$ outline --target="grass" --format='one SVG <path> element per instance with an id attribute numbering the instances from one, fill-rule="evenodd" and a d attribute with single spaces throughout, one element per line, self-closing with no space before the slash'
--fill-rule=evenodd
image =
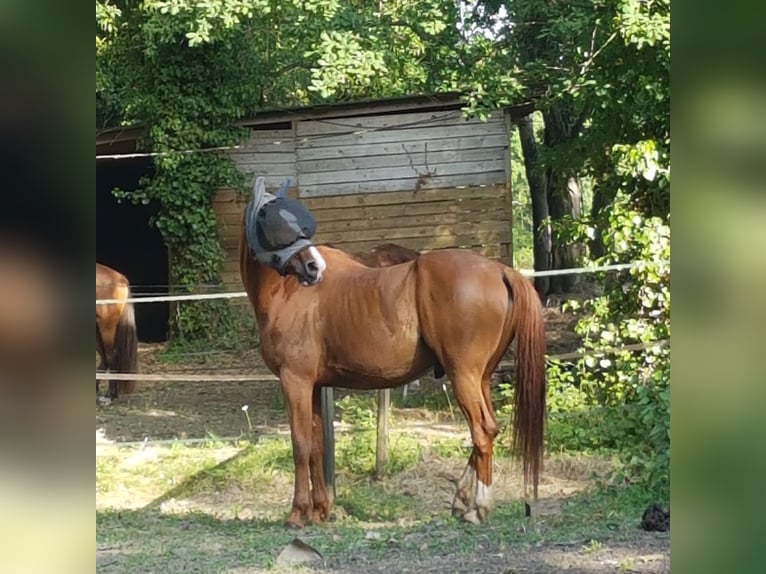
<path id="1" fill-rule="evenodd" d="M 479 528 L 449 518 L 404 522 L 370 529 L 362 520 L 344 520 L 324 526 L 309 526 L 300 533 L 300 538 L 318 550 L 329 564 L 347 562 L 349 557 L 362 556 L 366 563 L 376 563 L 395 552 L 419 556 L 420 560 L 449 554 L 468 555 L 481 545 L 488 552 L 502 552 L 515 545 L 533 545 L 544 540 L 548 543 L 580 544 L 586 552 L 597 552 L 605 546 L 600 540 L 614 540 L 618 531 L 632 529 L 637 507 L 621 505 L 627 495 L 614 492 L 603 492 L 574 498 L 556 520 L 539 523 L 528 529 L 520 505 L 498 508 L 486 524 Z M 105 510 L 97 512 L 97 546 L 107 548 L 117 546 L 125 549 L 119 556 L 120 571 L 207 572 L 227 572 L 241 564 L 273 571 L 278 552 L 297 535 L 283 528 L 281 520 L 222 520 L 200 512 L 182 515 L 164 514 L 154 510 L 115 511 Z M 358 489 L 338 499 L 350 507 L 357 500 L 371 518 L 383 516 L 393 518 L 410 510 L 410 505 L 400 496 L 383 496 L 380 490 L 371 487 Z M 610 508 L 611 520 L 604 526 L 597 515 L 588 515 L 594 503 L 605 509 Z"/>
<path id="2" fill-rule="evenodd" d="M 197 447 L 175 445 L 168 448 L 130 449 L 96 458 L 98 570 L 104 572 L 130 571 L 174 573 L 187 572 L 280 572 L 275 562 L 280 550 L 297 535 L 283 526 L 292 493 L 292 455 L 289 440 L 280 438 L 228 445 L 213 442 Z M 372 452 L 375 433 L 340 435 L 336 461 L 338 473 L 334 520 L 322 526 L 308 526 L 298 536 L 323 554 L 328 566 L 357 564 L 359 571 L 367 571 L 372 563 L 398 556 L 438 557 L 448 555 L 467 556 L 477 551 L 501 553 L 519 545 L 563 543 L 595 553 L 607 542 L 633 533 L 647 501 L 643 493 L 634 488 L 595 488 L 564 498 L 559 512 L 531 519 L 524 517 L 523 506 L 515 497 L 499 501 L 488 521 L 480 527 L 462 523 L 450 517 L 448 497 L 428 496 L 447 482 L 439 478 L 434 461 L 454 470 L 464 466 L 467 452 L 461 441 L 447 439 L 424 445 L 420 439 L 403 435 L 392 437 L 389 449 L 393 463 L 388 479 L 376 482 L 369 477 L 370 462 L 358 463 Z M 575 463 L 571 460 L 553 464 L 553 474 Z M 353 472 L 350 467 L 355 460 L 365 472 Z M 510 462 L 500 457 L 497 464 L 506 465 Z"/>

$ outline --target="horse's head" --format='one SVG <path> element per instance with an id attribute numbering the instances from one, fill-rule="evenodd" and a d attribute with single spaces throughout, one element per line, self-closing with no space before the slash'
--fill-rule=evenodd
<path id="1" fill-rule="evenodd" d="M 252 196 L 246 208 L 245 217 L 246 242 L 252 256 L 260 263 L 271 267 L 284 276 L 292 274 L 304 285 L 313 285 L 321 281 L 326 264 L 323 258 L 311 241 L 316 229 L 316 223 L 312 215 L 301 203 L 286 196 L 286 191 L 289 180 L 284 182 L 276 196 L 265 191 L 265 179 L 259 176 L 255 182 Z"/>

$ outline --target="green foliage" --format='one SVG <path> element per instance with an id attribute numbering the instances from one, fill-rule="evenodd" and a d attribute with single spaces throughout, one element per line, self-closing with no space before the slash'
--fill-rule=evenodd
<path id="1" fill-rule="evenodd" d="M 638 481 L 657 491 L 667 492 L 669 481 L 669 361 L 667 348 L 653 347 L 643 352 L 624 350 L 627 345 L 669 339 L 669 243 L 670 137 L 669 132 L 670 0 L 610 0 L 592 3 L 550 2 L 543 0 L 486 0 L 475 3 L 470 20 L 479 29 L 496 31 L 493 43 L 498 58 L 507 62 L 505 73 L 519 83 L 523 97 L 540 96 L 537 106 L 561 133 L 547 133 L 539 159 L 546 172 L 573 173 L 592 186 L 592 213 L 579 220 L 566 218 L 552 222 L 554 236 L 563 243 L 584 242 L 597 253 L 608 253 L 596 263 L 648 261 L 652 264 L 629 272 L 601 276 L 603 294 L 582 306 L 577 331 L 584 337 L 583 348 L 591 356 L 573 364 L 550 364 L 548 396 L 550 415 L 547 437 L 550 449 L 618 451 L 621 478 Z M 469 112 L 493 108 L 502 95 L 478 90 L 467 106 Z M 511 396 L 510 385 L 498 390 L 505 400 Z M 614 347 L 624 349 L 611 355 L 600 350 Z M 476 38 L 478 46 L 487 42 L 486 36 Z"/>
<path id="2" fill-rule="evenodd" d="M 539 96 L 537 107 L 564 123 L 573 136 L 564 141 L 546 141 L 539 160 L 546 167 L 593 178 L 596 212 L 608 206 L 618 188 L 643 200 L 642 211 L 663 217 L 669 213 L 669 184 L 662 174 L 668 172 L 670 141 L 669 125 L 670 111 L 669 84 L 670 56 L 670 0 L 610 0 L 598 2 L 549 2 L 545 0 L 483 0 L 475 4 L 470 20 L 477 28 L 496 30 L 492 51 L 494 61 L 505 61 L 505 70 L 498 69 L 497 89 L 477 90 L 467 106 L 471 113 L 494 107 L 508 91 L 502 84 L 502 76 L 518 82 L 517 99 Z M 658 177 L 636 177 L 620 168 L 626 153 L 631 148 L 644 157 L 649 150 Z M 489 41 L 480 35 L 476 41 L 480 44 Z"/>
<path id="3" fill-rule="evenodd" d="M 622 193 L 612 208 L 604 240 L 610 254 L 598 262 L 605 263 L 643 261 L 647 264 L 605 279 L 605 293 L 585 304 L 576 328 L 583 337 L 583 348 L 593 354 L 583 359 L 579 368 L 586 370 L 591 381 L 590 395 L 600 405 L 617 408 L 615 424 L 631 432 L 620 442 L 628 447 L 629 455 L 622 457 L 623 478 L 640 481 L 657 491 L 666 493 L 669 486 L 670 434 L 670 369 L 669 346 L 653 345 L 642 351 L 624 350 L 626 346 L 663 341 L 670 338 L 670 228 L 658 217 L 647 217 Z M 597 349 L 610 348 L 624 349 L 609 356 L 598 356 Z"/>
<path id="4" fill-rule="evenodd" d="M 549 361 L 547 372 L 548 425 L 546 433 L 547 449 L 554 451 L 615 453 L 615 482 L 637 482 L 661 496 L 667 496 L 669 487 L 670 439 L 670 373 L 669 346 L 651 345 L 670 338 L 670 257 L 669 227 L 658 217 L 645 217 L 623 194 L 617 197 L 604 238 L 609 246 L 610 255 L 596 262 L 602 264 L 644 261 L 649 263 L 617 275 L 602 273 L 600 279 L 604 285 L 603 294 L 582 304 L 572 300 L 566 305 L 580 315 L 575 330 L 583 337 L 582 350 L 586 356 L 574 362 Z M 511 414 L 513 390 L 511 382 L 500 383 L 497 391 L 504 405 L 498 410 L 501 415 Z M 628 350 L 629 345 L 649 344 L 646 350 Z M 593 228 L 582 227 L 584 234 Z"/>
<path id="5" fill-rule="evenodd" d="M 349 31 L 332 31 L 320 33 L 321 44 L 316 49 L 318 67 L 312 70 L 312 82 L 308 90 L 317 91 L 324 97 L 329 97 L 338 92 L 343 92 L 348 90 L 361 91 L 369 87 L 375 78 L 386 71 L 386 67 L 382 54 L 373 50 L 366 49 L 362 38 L 359 34 Z"/>
<path id="6" fill-rule="evenodd" d="M 336 408 L 338 411 L 338 417 L 341 422 L 362 429 L 373 429 L 376 425 L 377 409 L 375 396 L 369 393 L 360 395 L 348 394 L 336 401 Z"/>
<path id="7" fill-rule="evenodd" d="M 509 144 L 511 167 L 511 191 L 513 203 L 512 207 L 513 221 L 513 267 L 520 269 L 534 269 L 533 243 L 534 244 L 532 209 L 529 185 L 527 181 L 520 139 L 518 129 L 511 131 Z"/>
<path id="8" fill-rule="evenodd" d="M 211 198 L 217 188 L 242 186 L 242 177 L 227 157 L 217 153 L 184 153 L 188 151 L 230 146 L 240 143 L 246 133 L 234 127 L 236 120 L 265 106 L 283 106 L 333 99 L 400 95 L 455 87 L 459 57 L 454 48 L 458 40 L 456 6 L 448 0 L 398 1 L 376 5 L 336 0 L 256 0 L 153 0 L 140 3 L 96 0 L 96 90 L 98 126 L 143 124 L 149 128 L 142 149 L 162 154 L 154 156 L 154 171 L 135 192 L 116 191 L 119 199 L 158 205 L 157 215 L 151 222 L 162 234 L 171 255 L 170 281 L 178 292 L 198 284 L 218 284 L 224 253 L 218 240 Z M 227 303 L 182 303 L 173 319 L 172 335 L 188 339 L 220 339 L 232 331 L 232 317 Z"/>
<path id="9" fill-rule="evenodd" d="M 106 10 L 112 20 L 101 28 L 106 31 L 97 63 L 104 98 L 110 101 L 109 109 L 119 106 L 123 123 L 142 123 L 149 128 L 144 147 L 159 154 L 154 157 L 154 174 L 141 180 L 140 189 L 130 192 L 118 190 L 114 193 L 119 199 L 145 204 L 151 202 L 158 206 L 157 215 L 150 221 L 161 233 L 171 255 L 170 282 L 177 292 L 201 284 L 220 284 L 220 272 L 224 254 L 218 239 L 216 220 L 212 207 L 212 197 L 217 188 L 241 186 L 242 177 L 227 156 L 215 153 L 186 153 L 192 151 L 237 144 L 244 134 L 232 124 L 244 111 L 246 101 L 252 97 L 252 87 L 241 82 L 239 54 L 243 46 L 242 36 L 231 33 L 232 27 L 250 10 L 244 2 L 203 2 L 177 0 L 172 2 L 148 2 L 138 5 L 127 4 L 118 11 Z M 222 337 L 232 326 L 231 307 L 225 302 L 180 303 L 172 322 L 172 334 L 187 339 L 210 339 Z"/>

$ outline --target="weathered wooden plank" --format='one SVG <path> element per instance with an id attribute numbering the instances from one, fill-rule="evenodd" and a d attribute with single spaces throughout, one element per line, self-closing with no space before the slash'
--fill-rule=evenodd
<path id="1" fill-rule="evenodd" d="M 229 249 L 238 248 L 239 244 L 239 238 L 238 234 L 230 233 L 219 235 L 219 240 L 221 247 L 227 250 Z"/>
<path id="2" fill-rule="evenodd" d="M 502 188 L 484 187 L 486 188 L 463 188 L 452 190 L 425 190 L 416 193 L 402 192 L 391 193 L 383 192 L 362 198 L 368 200 L 361 204 L 338 200 L 353 199 L 349 196 L 339 196 L 310 198 L 303 201 L 318 222 L 366 218 L 398 217 L 405 215 L 422 215 L 486 210 L 502 204 L 505 197 Z M 234 192 L 226 191 L 215 196 L 214 207 L 217 219 L 222 223 L 239 225 L 248 198 L 234 196 Z M 433 191 L 443 191 L 438 195 Z"/>
<path id="3" fill-rule="evenodd" d="M 327 230 L 329 226 L 335 228 L 359 226 L 408 226 L 409 221 L 413 225 L 439 223 L 446 223 L 454 221 L 477 221 L 497 219 L 508 219 L 507 206 L 503 204 L 502 198 L 494 199 L 466 200 L 461 202 L 447 201 L 416 204 L 342 208 L 323 210 L 310 209 L 321 230 Z M 215 209 L 221 235 L 238 235 L 245 203 L 231 203 L 217 205 Z"/>
<path id="4" fill-rule="evenodd" d="M 213 199 L 214 204 L 224 203 L 225 202 L 234 202 L 239 201 L 241 196 L 236 190 L 228 188 L 220 188 L 214 192 Z"/>
<path id="5" fill-rule="evenodd" d="M 409 192 L 382 192 L 360 197 L 345 196 L 328 196 L 304 199 L 304 203 L 318 222 L 364 218 L 395 217 L 405 215 L 423 215 L 489 209 L 501 204 L 505 201 L 505 193 L 502 187 L 486 186 L 488 187 L 469 187 L 439 190 L 423 190 L 415 193 Z M 223 190 L 216 193 L 214 200 L 214 210 L 221 221 L 238 223 L 248 200 L 247 196 L 242 196 L 231 190 Z"/>
<path id="6" fill-rule="evenodd" d="M 425 215 L 412 215 L 396 217 L 376 218 L 364 218 L 318 222 L 318 229 L 323 233 L 342 232 L 371 229 L 392 230 L 414 227 L 427 227 L 453 225 L 460 223 L 478 223 L 494 221 L 503 221 L 507 226 L 506 210 L 501 206 L 493 210 L 461 213 L 448 213 Z"/>
<path id="7" fill-rule="evenodd" d="M 383 389 L 378 391 L 377 433 L 376 444 L 376 467 L 375 474 L 377 479 L 383 478 L 385 471 L 385 467 L 387 460 L 387 445 L 391 399 L 391 389 Z"/>
<path id="8" fill-rule="evenodd" d="M 440 237 L 403 238 L 394 242 L 411 249 L 420 250 L 430 250 L 455 247 L 471 249 L 478 251 L 484 248 L 481 243 L 470 237 L 456 237 L 444 236 Z M 351 252 L 369 250 L 383 243 L 378 240 L 369 240 L 367 241 L 358 241 L 334 242 L 333 245 L 345 251 Z M 492 237 L 488 237 L 483 243 L 487 246 L 487 248 L 498 245 L 508 241 L 507 232 L 505 238 L 501 232 Z"/>
<path id="9" fill-rule="evenodd" d="M 301 147 L 296 151 L 298 161 L 303 162 L 325 159 L 360 157 L 407 153 L 409 154 L 423 152 L 427 149 L 429 153 L 434 152 L 457 150 L 469 150 L 487 148 L 506 148 L 509 144 L 507 134 L 495 134 L 493 135 L 478 135 L 462 137 L 450 137 L 430 139 L 421 141 L 341 145 L 326 147 L 307 148 Z"/>
<path id="10" fill-rule="evenodd" d="M 247 164 L 251 163 L 266 164 L 287 164 L 292 165 L 296 162 L 297 156 L 294 150 L 289 152 L 280 152 L 240 151 L 234 151 L 229 154 L 232 160 L 239 164 Z"/>
<path id="11" fill-rule="evenodd" d="M 295 185 L 298 177 L 293 174 L 287 174 L 265 175 L 261 173 L 259 169 L 241 169 L 241 170 L 245 176 L 245 181 L 247 185 L 247 193 L 249 194 L 252 183 L 257 176 L 262 175 L 265 177 L 265 182 L 267 190 L 273 193 L 280 188 L 285 179 L 290 178 L 291 185 Z M 297 191 L 292 196 L 297 196 Z"/>
<path id="12" fill-rule="evenodd" d="M 292 139 L 287 139 L 283 141 L 278 140 L 250 142 L 246 145 L 241 145 L 238 149 L 227 152 L 231 154 L 236 153 L 277 153 L 289 155 L 296 153 L 296 142 Z"/>
<path id="13" fill-rule="evenodd" d="M 507 260 L 508 244 L 506 240 L 501 242 L 493 243 L 482 245 L 467 245 L 456 248 L 469 250 L 477 252 L 491 259 Z M 422 249 L 421 252 L 428 252 L 430 249 Z"/>
<path id="14" fill-rule="evenodd" d="M 441 188 L 425 189 L 415 192 L 411 190 L 401 191 L 387 191 L 370 194 L 326 196 L 305 199 L 305 203 L 310 210 L 318 209 L 337 208 L 356 206 L 393 205 L 447 200 L 460 201 L 466 199 L 477 199 L 502 197 L 504 193 L 504 186 L 496 185 L 488 185 L 484 186 L 468 186 L 457 188 Z"/>
<path id="15" fill-rule="evenodd" d="M 412 238 L 396 241 L 402 245 L 413 249 L 424 250 L 435 249 L 458 246 L 458 244 L 463 244 L 465 249 L 470 249 L 481 253 L 490 258 L 508 261 L 508 245 L 507 240 L 488 244 L 482 247 L 478 245 L 472 246 L 470 240 L 446 240 L 442 238 Z M 239 269 L 238 252 L 229 251 L 223 265 L 222 278 L 225 289 L 229 291 L 238 291 L 243 289 Z M 370 241 L 364 242 L 347 242 L 333 244 L 337 247 L 349 252 L 362 251 L 378 246 L 382 242 Z"/>
<path id="16" fill-rule="evenodd" d="M 307 175 L 324 172 L 343 172 L 349 170 L 367 170 L 372 168 L 405 167 L 415 166 L 420 171 L 425 171 L 421 166 L 433 166 L 446 163 L 459 162 L 470 162 L 492 160 L 500 160 L 504 162 L 505 154 L 505 149 L 501 147 L 493 148 L 480 148 L 468 150 L 425 151 L 409 153 L 392 154 L 380 156 L 374 155 L 359 157 L 302 161 L 297 161 L 297 172 L 304 182 Z"/>
<path id="17" fill-rule="evenodd" d="M 245 174 L 246 179 L 252 178 L 256 175 L 268 178 L 267 181 L 267 188 L 270 184 L 269 181 L 274 179 L 283 180 L 289 177 L 293 183 L 298 180 L 295 163 L 262 163 L 258 161 L 240 161 L 235 159 L 234 162 L 238 169 Z"/>
<path id="18" fill-rule="evenodd" d="M 430 189 L 439 189 L 452 188 L 460 186 L 471 187 L 485 185 L 496 185 L 502 183 L 505 178 L 505 169 L 469 174 L 459 174 L 427 178 L 423 181 L 416 177 L 388 180 L 381 180 L 334 184 L 335 183 L 306 185 L 302 184 L 299 187 L 299 198 L 306 198 L 322 196 L 363 194 L 374 195 L 378 193 L 390 191 L 401 191 L 420 192 Z"/>
<path id="19" fill-rule="evenodd" d="M 504 186 L 499 184 L 489 185 L 464 186 L 422 190 L 417 192 L 407 191 L 380 192 L 375 194 L 361 195 L 353 197 L 343 196 L 334 197 L 327 196 L 304 199 L 304 202 L 311 210 L 355 206 L 366 206 L 408 203 L 420 203 L 451 200 L 460 201 L 482 199 L 503 198 L 507 196 Z M 249 188 L 243 193 L 231 188 L 221 188 L 215 191 L 213 201 L 217 204 L 229 202 L 246 202 L 249 197 Z M 298 197 L 298 188 L 294 186 L 288 189 L 288 195 L 292 197 Z M 267 186 L 267 190 L 278 189 L 282 182 L 272 187 Z"/>
<path id="20" fill-rule="evenodd" d="M 240 232 L 240 225 L 227 225 L 225 226 L 221 226 L 218 233 L 218 238 L 225 250 L 233 250 L 239 246 L 238 240 Z"/>
<path id="21" fill-rule="evenodd" d="M 265 145 L 285 146 L 284 148 L 292 147 L 294 150 L 294 135 L 292 129 L 279 129 L 275 130 L 250 130 L 250 134 L 243 142 L 240 149 L 250 149 Z"/>
<path id="22" fill-rule="evenodd" d="M 401 218 L 365 219 L 322 222 L 318 224 L 317 236 L 321 241 L 334 242 L 347 240 L 346 236 L 368 231 L 372 233 L 377 232 L 375 236 L 395 238 L 400 236 L 407 237 L 415 235 L 435 235 L 446 233 L 450 226 L 457 226 L 461 224 L 472 224 L 483 225 L 487 228 L 502 228 L 509 225 L 506 213 L 501 207 L 493 211 L 459 214 L 412 216 Z M 219 240 L 225 249 L 233 249 L 239 245 L 239 237 L 241 230 L 239 225 L 229 225 L 219 231 Z"/>
<path id="23" fill-rule="evenodd" d="M 317 241 L 332 243 L 368 241 L 377 241 L 381 243 L 406 238 L 429 237 L 475 237 L 477 243 L 485 243 L 483 237 L 502 232 L 508 235 L 509 229 L 506 221 L 491 221 L 482 223 L 459 223 L 452 225 L 435 225 L 424 227 L 411 227 L 390 229 L 366 229 L 347 231 L 337 231 L 333 232 L 317 231 Z"/>
<path id="24" fill-rule="evenodd" d="M 263 139 L 286 138 L 290 137 L 293 133 L 292 129 L 289 128 L 285 129 L 249 129 L 249 140 L 253 141 Z"/>
<path id="25" fill-rule="evenodd" d="M 457 201 L 453 199 L 446 199 L 442 201 L 432 201 L 420 203 L 411 203 L 395 205 L 379 205 L 324 209 L 308 206 L 319 224 L 326 221 L 340 221 L 352 219 L 365 219 L 394 218 L 409 215 L 424 215 L 457 213 L 465 211 L 477 211 L 493 209 L 502 201 L 502 197 L 485 199 L 481 198 L 474 199 L 468 198 Z M 236 212 L 241 213 L 242 207 Z"/>
<path id="26" fill-rule="evenodd" d="M 446 126 L 423 126 L 418 128 L 394 130 L 368 131 L 359 133 L 324 136 L 297 137 L 296 144 L 298 149 L 328 147 L 334 147 L 340 145 L 360 145 L 376 143 L 424 141 L 453 137 L 460 137 L 482 135 L 494 135 L 503 134 L 508 135 L 502 122 L 496 122 L 485 124 L 462 124 Z"/>
<path id="27" fill-rule="evenodd" d="M 505 160 L 501 157 L 487 160 L 458 162 L 419 164 L 407 165 L 400 167 L 373 167 L 365 169 L 338 170 L 330 172 L 321 172 L 299 175 L 299 184 L 302 189 L 308 186 L 327 184 L 336 184 L 373 181 L 403 179 L 422 176 L 427 177 L 439 177 L 446 178 L 447 176 L 483 173 L 503 170 L 503 182 L 505 177 Z"/>
<path id="28" fill-rule="evenodd" d="M 252 178 L 251 176 L 247 186 L 244 190 L 236 190 L 228 188 L 221 188 L 215 191 L 212 200 L 216 207 L 228 204 L 234 204 L 241 203 L 243 206 L 249 199 L 251 191 Z M 276 192 L 281 186 L 283 180 L 276 180 L 272 178 L 266 178 L 266 183 L 267 191 Z M 298 194 L 297 187 L 293 186 L 288 189 L 288 196 L 296 198 Z M 296 182 L 290 180 L 293 184 Z M 275 185 L 270 185 L 270 182 Z"/>
<path id="29" fill-rule="evenodd" d="M 217 219 L 222 223 L 232 223 L 240 221 L 241 217 L 246 205 L 245 201 L 240 202 L 223 202 L 214 204 L 214 211 L 215 209 Z"/>
<path id="30" fill-rule="evenodd" d="M 494 112 L 486 122 L 478 118 L 466 119 L 459 109 L 441 111 L 424 111 L 379 115 L 352 116 L 340 118 L 321 120 L 304 120 L 296 122 L 295 129 L 297 137 L 332 134 L 345 134 L 366 129 L 379 129 L 396 130 L 413 128 L 418 129 L 425 127 L 468 124 L 489 124 L 503 121 L 502 112 Z"/>

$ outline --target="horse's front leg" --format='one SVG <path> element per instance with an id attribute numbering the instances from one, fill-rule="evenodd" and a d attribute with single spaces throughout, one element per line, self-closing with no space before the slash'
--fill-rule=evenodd
<path id="1" fill-rule="evenodd" d="M 316 386 L 313 390 L 312 403 L 313 412 L 312 421 L 312 448 L 310 458 L 310 471 L 311 477 L 313 506 L 310 520 L 314 523 L 319 523 L 326 520 L 329 516 L 331 504 L 325 481 L 323 463 L 323 419 L 321 407 L 321 388 Z"/>
<path id="2" fill-rule="evenodd" d="M 312 449 L 312 395 L 313 383 L 309 380 L 294 376 L 288 373 L 282 373 L 280 377 L 282 389 L 288 412 L 292 443 L 295 473 L 292 509 L 286 523 L 287 527 L 302 528 L 304 524 L 304 520 L 311 517 L 311 496 L 309 484 L 309 465 Z"/>

